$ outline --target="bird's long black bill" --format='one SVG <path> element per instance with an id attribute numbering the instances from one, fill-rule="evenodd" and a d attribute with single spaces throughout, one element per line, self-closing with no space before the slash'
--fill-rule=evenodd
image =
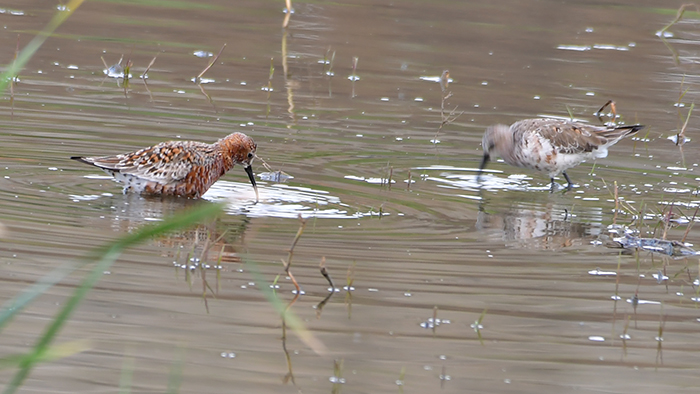
<path id="1" fill-rule="evenodd" d="M 248 167 L 245 167 L 245 172 L 247 173 L 251 183 L 255 191 L 256 197 L 256 204 L 259 200 L 259 195 L 255 179 L 253 172 L 252 166 L 249 165 Z"/>
<path id="2" fill-rule="evenodd" d="M 479 182 L 481 181 L 481 177 L 483 170 L 490 159 L 490 155 L 488 154 L 484 154 L 482 160 L 480 164 L 478 173 L 477 180 Z"/>

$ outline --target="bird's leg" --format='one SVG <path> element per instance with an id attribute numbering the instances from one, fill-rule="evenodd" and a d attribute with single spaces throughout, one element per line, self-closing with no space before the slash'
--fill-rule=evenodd
<path id="1" fill-rule="evenodd" d="M 551 180 L 550 193 L 553 193 L 555 190 L 555 185 L 556 185 L 555 181 L 553 177 L 551 177 L 550 180 Z"/>
<path id="2" fill-rule="evenodd" d="M 567 190 L 571 190 L 573 188 L 573 184 L 568 175 L 565 171 L 561 174 L 563 174 L 565 178 L 568 183 L 567 188 Z"/>

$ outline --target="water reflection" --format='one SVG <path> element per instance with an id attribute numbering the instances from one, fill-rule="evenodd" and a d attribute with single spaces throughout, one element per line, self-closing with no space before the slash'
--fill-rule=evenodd
<path id="1" fill-rule="evenodd" d="M 477 220 L 476 229 L 484 230 L 487 238 L 504 240 L 506 247 L 533 249 L 547 249 L 556 250 L 576 246 L 586 245 L 601 232 L 600 217 L 598 221 L 588 222 L 581 222 L 570 212 L 571 206 L 562 204 L 552 203 L 541 205 L 529 203 L 516 202 L 511 206 L 507 207 L 503 213 L 486 213 L 483 206 Z M 593 210 L 586 215 L 590 217 Z"/>
<path id="2" fill-rule="evenodd" d="M 427 167 L 416 167 L 415 170 L 432 171 L 439 171 L 438 176 L 432 175 L 425 179 L 440 183 L 441 187 L 464 190 L 472 192 L 477 192 L 481 190 L 492 191 L 504 190 L 517 191 L 550 191 L 551 188 L 549 184 L 541 186 L 534 186 L 529 183 L 533 178 L 528 175 L 522 174 L 512 174 L 505 177 L 495 176 L 504 172 L 498 170 L 484 169 L 480 177 L 478 173 L 480 169 L 467 167 L 455 167 L 440 165 L 434 165 Z"/>
<path id="3" fill-rule="evenodd" d="M 260 201 L 256 204 L 251 191 L 246 189 L 243 184 L 225 181 L 217 181 L 202 198 L 211 201 L 228 201 L 227 214 L 243 214 L 253 217 L 260 217 L 297 218 L 300 214 L 304 217 L 332 218 L 341 219 L 377 215 L 372 212 L 360 212 L 346 204 L 342 203 L 339 197 L 333 196 L 329 192 L 313 188 L 280 184 L 267 185 L 259 183 Z"/>
<path id="4" fill-rule="evenodd" d="M 90 219 L 101 222 L 109 219 L 111 229 L 120 232 L 129 232 L 141 226 L 146 222 L 153 221 L 160 221 L 165 217 L 173 215 L 185 209 L 197 206 L 207 201 L 168 196 L 164 197 L 151 197 L 130 193 L 126 194 L 118 193 L 104 193 L 100 194 L 69 195 L 70 199 L 75 202 L 88 204 L 99 209 L 100 215 Z"/>
<path id="5" fill-rule="evenodd" d="M 123 229 L 132 229 L 140 223 L 145 221 L 158 220 L 183 208 L 195 205 L 204 201 L 219 202 L 223 201 L 227 202 L 226 212 L 232 215 L 245 215 L 251 217 L 297 218 L 300 214 L 306 217 L 345 219 L 380 215 L 372 211 L 362 212 L 342 202 L 339 197 L 332 195 L 326 191 L 307 187 L 282 184 L 267 185 L 263 183 L 259 184 L 260 201 L 256 203 L 254 191 L 247 184 L 243 183 L 219 180 L 203 195 L 201 201 L 184 198 L 166 198 L 142 196 L 135 194 L 110 193 L 92 194 L 72 194 L 68 197 L 75 202 L 87 202 L 108 205 L 113 221 Z M 97 178 L 112 182 L 109 176 L 91 176 L 89 178 Z"/>

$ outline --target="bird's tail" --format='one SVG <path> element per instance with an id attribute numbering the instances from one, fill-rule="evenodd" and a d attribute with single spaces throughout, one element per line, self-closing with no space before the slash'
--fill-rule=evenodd
<path id="1" fill-rule="evenodd" d="M 93 162 L 88 160 L 88 158 L 79 156 L 73 156 L 69 158 L 86 164 L 93 165 L 95 164 Z"/>
<path id="2" fill-rule="evenodd" d="M 598 135 L 609 140 L 617 140 L 634 134 L 645 127 L 645 125 L 635 124 L 637 125 L 623 125 L 608 129 L 598 133 Z"/>

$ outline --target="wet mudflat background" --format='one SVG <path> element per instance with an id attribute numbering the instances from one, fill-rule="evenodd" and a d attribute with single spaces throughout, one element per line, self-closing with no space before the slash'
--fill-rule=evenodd
<path id="1" fill-rule="evenodd" d="M 655 34 L 674 18 L 680 2 L 423 2 L 296 3 L 287 30 L 281 28 L 284 4 L 277 1 L 144 2 L 91 1 L 84 3 L 39 51 L 20 75 L 13 102 L 3 95 L 0 164 L 0 221 L 4 228 L 0 252 L 0 298 L 6 301 L 58 265 L 80 260 L 98 246 L 189 207 L 226 200 L 228 212 L 213 222 L 132 248 L 110 268 L 62 332 L 58 344 L 87 338 L 89 350 L 39 366 L 24 384 L 22 392 L 119 392 L 120 379 L 131 373 L 131 392 L 162 392 L 173 386 L 183 393 L 246 392 L 456 392 L 520 393 L 615 392 L 696 392 L 699 360 L 698 257 L 675 259 L 652 253 L 622 254 L 599 243 L 613 223 L 642 230 L 641 236 L 682 240 L 697 207 L 697 116 L 690 116 L 683 150 L 666 138 L 677 133 L 698 93 L 698 14 L 691 13 L 670 29 L 665 41 Z M 172 139 L 214 141 L 233 131 L 245 132 L 257 141 L 259 157 L 293 177 L 282 184 L 259 178 L 261 200 L 257 205 L 243 170 L 235 167 L 199 201 L 146 199 L 122 195 L 120 187 L 98 171 L 69 160 L 69 156 L 121 153 Z M 475 179 L 484 127 L 547 114 L 596 121 L 592 115 L 607 99 L 614 99 L 625 122 L 649 125 L 636 138 L 620 141 L 606 158 L 568 171 L 577 187 L 567 193 L 548 193 L 548 177 L 493 162 L 481 191 Z M 291 307 L 324 348 L 316 352 L 289 331 L 283 345 L 281 319 L 261 290 L 274 282 L 300 225 L 299 213 L 308 221 L 294 252 L 292 270 L 304 293 Z M 81 279 L 76 274 L 49 291 L 1 333 L 0 355 L 26 352 Z M 43 28 L 60 5 L 40 1 L 7 2 L 1 14 L 2 64 L 12 61 L 18 33 L 21 47 Z M 433 80 L 448 68 L 452 81 L 444 109 L 461 115 L 441 128 L 441 86 Z M 133 78 L 125 92 L 121 79 L 106 77 L 101 57 L 110 65 L 131 59 Z M 282 274 L 273 288 L 286 303 L 294 298 L 292 282 Z M 322 258 L 338 290 L 322 308 L 315 307 L 328 295 L 329 286 L 318 270 Z M 191 82 L 226 42 L 226 49 L 200 86 Z M 139 77 L 157 53 L 146 84 Z M 691 228 L 685 242 L 698 244 L 698 232 Z M 615 219 L 614 182 L 622 204 Z M 3 370 L 0 381 L 8 381 L 13 370 Z M 268 172 L 256 161 L 256 174 Z M 435 315 L 441 324 L 429 328 Z"/>

